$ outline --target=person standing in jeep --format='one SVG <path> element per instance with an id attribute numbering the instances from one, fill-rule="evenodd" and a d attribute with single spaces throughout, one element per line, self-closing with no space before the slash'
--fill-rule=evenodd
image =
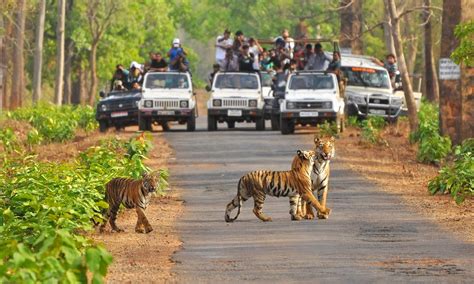
<path id="1" fill-rule="evenodd" d="M 226 55 L 226 50 L 233 47 L 233 40 L 234 39 L 230 38 L 231 33 L 227 28 L 224 32 L 224 34 L 217 37 L 215 46 L 216 48 L 216 52 L 215 59 L 216 57 L 216 62 L 221 67 L 219 68 L 224 69 L 224 63 Z"/>
<path id="2" fill-rule="evenodd" d="M 249 45 L 245 43 L 242 47 L 242 51 L 239 57 L 239 71 L 250 72 L 255 72 L 254 66 L 254 62 L 255 58 L 253 54 L 249 52 Z"/>

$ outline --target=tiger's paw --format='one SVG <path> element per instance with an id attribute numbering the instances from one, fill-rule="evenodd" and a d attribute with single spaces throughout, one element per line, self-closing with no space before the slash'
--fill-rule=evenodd
<path id="1" fill-rule="evenodd" d="M 272 220 L 272 218 L 270 217 L 265 217 L 260 219 L 264 222 L 271 222 Z"/>
<path id="2" fill-rule="evenodd" d="M 120 228 L 119 228 L 112 229 L 112 232 L 116 232 L 119 233 L 124 232 L 124 230 Z"/>
<path id="3" fill-rule="evenodd" d="M 145 229 L 145 233 L 149 233 L 153 231 L 153 228 L 152 227 L 148 227 L 146 228 Z"/>
<path id="4" fill-rule="evenodd" d="M 313 220 L 315 218 L 314 214 L 307 214 L 303 217 L 308 220 Z"/>
<path id="5" fill-rule="evenodd" d="M 292 221 L 298 221 L 302 220 L 302 217 L 299 215 L 292 215 L 291 218 Z"/>
<path id="6" fill-rule="evenodd" d="M 136 228 L 135 231 L 137 233 L 145 233 L 144 229 L 142 228 Z"/>

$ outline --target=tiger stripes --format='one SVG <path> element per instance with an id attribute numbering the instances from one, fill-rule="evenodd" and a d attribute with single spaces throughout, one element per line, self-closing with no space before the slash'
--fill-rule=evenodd
<path id="1" fill-rule="evenodd" d="M 128 209 L 136 208 L 137 216 L 138 217 L 135 231 L 139 233 L 150 233 L 153 229 L 144 212 L 149 204 L 152 192 L 156 191 L 156 177 L 152 174 L 145 173 L 142 178 L 137 180 L 128 178 L 114 178 L 106 184 L 105 200 L 110 205 L 104 216 L 105 222 L 101 225 L 100 229 L 102 232 L 109 220 L 112 230 L 118 232 L 123 232 L 123 229 L 119 228 L 115 223 L 120 205 L 123 204 Z M 141 227 L 144 226 L 145 230 Z"/>
<path id="2" fill-rule="evenodd" d="M 309 202 L 320 211 L 329 214 L 330 209 L 322 207 L 318 201 L 314 196 L 311 189 L 311 174 L 315 155 L 314 151 L 304 151 L 298 150 L 296 156 L 294 157 L 290 171 L 273 171 L 263 170 L 250 172 L 240 178 L 238 185 L 237 195 L 227 205 L 225 215 L 225 222 L 232 222 L 238 218 L 243 203 L 251 197 L 254 199 L 254 207 L 253 212 L 261 221 L 271 221 L 271 217 L 266 216 L 263 212 L 263 205 L 267 195 L 278 197 L 284 196 L 289 198 L 291 220 L 302 220 L 302 214 L 298 209 L 302 199 Z M 234 218 L 230 218 L 230 213 L 236 208 L 239 210 Z"/>
<path id="3" fill-rule="evenodd" d="M 314 142 L 314 146 L 315 158 L 314 163 L 313 170 L 311 174 L 312 186 L 312 191 L 317 197 L 322 207 L 325 207 L 327 198 L 330 172 L 330 162 L 331 158 L 335 156 L 335 149 L 334 145 L 335 139 L 332 137 L 326 141 L 325 141 L 315 136 Z M 311 208 L 307 203 L 303 202 L 301 205 L 301 210 L 303 214 L 305 219 L 314 219 L 314 214 Z M 330 216 L 319 211 L 318 211 L 316 216 L 320 219 L 326 219 Z"/>

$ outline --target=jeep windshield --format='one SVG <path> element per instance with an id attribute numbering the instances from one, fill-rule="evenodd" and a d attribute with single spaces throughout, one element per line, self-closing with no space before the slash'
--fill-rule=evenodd
<path id="1" fill-rule="evenodd" d="M 220 89 L 240 89 L 259 90 L 259 85 L 258 78 L 256 75 L 244 74 L 227 74 L 218 74 L 215 83 L 214 87 Z"/>
<path id="2" fill-rule="evenodd" d="M 330 75 L 324 74 L 296 74 L 291 77 L 289 85 L 289 90 L 308 90 L 329 89 L 334 89 L 334 84 L 333 79 Z"/>
<path id="3" fill-rule="evenodd" d="M 127 91 L 113 91 L 108 94 L 107 97 L 112 97 L 110 96 L 118 97 L 132 96 L 138 94 L 142 93 L 141 92 L 140 90 L 131 90 Z"/>
<path id="4" fill-rule="evenodd" d="M 146 78 L 145 88 L 150 89 L 189 89 L 189 83 L 188 78 L 186 74 L 178 74 L 168 73 L 162 72 L 164 73 L 149 73 Z"/>
<path id="5" fill-rule="evenodd" d="M 341 70 L 343 71 L 345 78 L 348 78 L 347 85 L 350 86 L 358 86 L 376 88 L 381 88 L 386 89 L 390 88 L 390 81 L 387 70 L 379 70 L 371 68 L 359 67 L 342 67 Z"/>

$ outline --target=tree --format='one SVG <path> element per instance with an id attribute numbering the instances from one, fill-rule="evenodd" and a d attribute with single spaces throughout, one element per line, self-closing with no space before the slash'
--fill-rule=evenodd
<path id="1" fill-rule="evenodd" d="M 26 10 L 26 5 L 25 0 L 18 0 L 17 2 L 14 32 L 13 64 L 12 89 L 10 99 L 10 109 L 15 109 L 21 106 L 23 98 L 22 98 L 24 90 L 24 50 L 25 32 Z"/>
<path id="2" fill-rule="evenodd" d="M 36 29 L 34 59 L 33 82 L 32 86 L 33 90 L 33 103 L 37 103 L 41 98 L 42 71 L 43 50 L 44 28 L 45 24 L 46 4 L 46 0 L 40 0 L 38 3 L 38 17 Z"/>
<path id="3" fill-rule="evenodd" d="M 55 89 L 55 105 L 61 105 L 63 98 L 64 75 L 64 62 L 65 54 L 64 56 L 65 48 L 64 49 L 65 41 L 65 17 L 66 5 L 65 0 L 58 0 L 58 14 L 57 35 L 57 39 L 56 43 L 57 47 L 57 53 L 56 62 L 57 66 L 56 70 Z"/>
<path id="4" fill-rule="evenodd" d="M 384 40 L 386 48 L 388 54 L 396 54 L 395 50 L 391 28 L 390 11 L 389 13 L 388 6 L 389 8 L 388 0 L 384 0 L 384 11 L 385 9 L 384 18 L 384 26 L 383 24 L 384 30 Z"/>
<path id="5" fill-rule="evenodd" d="M 89 0 L 87 7 L 87 15 L 91 38 L 90 53 L 89 57 L 90 79 L 89 97 L 88 104 L 93 105 L 98 88 L 97 67 L 97 52 L 98 46 L 104 34 L 111 23 L 114 15 L 119 8 L 119 2 L 114 0 Z"/>
<path id="6" fill-rule="evenodd" d="M 459 79 L 448 79 L 440 78 L 439 82 L 440 88 L 439 107 L 440 105 L 440 125 L 441 133 L 450 137 L 454 144 L 460 144 L 464 139 L 474 137 L 474 117 L 473 113 L 474 105 L 474 94 L 473 90 L 474 80 L 474 68 L 461 64 L 460 67 L 461 74 Z M 471 22 L 474 18 L 474 2 L 467 0 L 445 0 L 443 4 L 442 34 L 441 45 L 441 59 L 449 59 L 460 42 L 455 36 L 454 32 L 457 25 L 462 22 Z"/>
<path id="7" fill-rule="evenodd" d="M 386 4 L 388 5 L 387 9 L 388 9 L 390 17 L 390 22 L 394 45 L 397 57 L 398 65 L 402 80 L 405 97 L 406 105 L 407 103 L 409 123 L 411 132 L 415 132 L 418 128 L 418 120 L 415 101 L 413 93 L 412 85 L 410 80 L 408 71 L 403 50 L 403 46 L 400 33 L 400 18 L 405 13 L 398 13 L 396 5 L 394 0 L 387 0 Z"/>
<path id="8" fill-rule="evenodd" d="M 363 54 L 363 47 L 361 33 L 362 35 L 362 8 L 363 0 L 342 0 L 340 3 L 340 23 L 341 21 L 340 30 L 340 46 L 343 48 L 351 48 L 353 54 Z"/>
<path id="9" fill-rule="evenodd" d="M 428 100 L 432 102 L 437 102 L 439 98 L 439 91 L 438 78 L 436 70 L 435 65 L 433 50 L 432 27 L 432 23 L 431 19 L 432 15 L 432 11 L 427 8 L 423 11 L 424 31 L 424 53 L 425 75 L 425 95 Z M 431 6 L 431 0 L 424 0 L 424 5 L 428 7 Z"/>

